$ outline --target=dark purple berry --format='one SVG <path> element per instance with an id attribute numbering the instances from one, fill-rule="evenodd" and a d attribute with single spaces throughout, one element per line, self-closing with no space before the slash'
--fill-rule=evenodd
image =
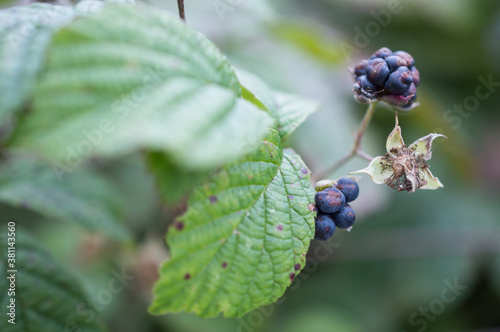
<path id="1" fill-rule="evenodd" d="M 392 54 L 402 57 L 405 60 L 407 64 L 406 66 L 409 68 L 411 68 L 414 64 L 414 60 L 412 56 L 408 53 L 404 51 L 397 51 Z"/>
<path id="2" fill-rule="evenodd" d="M 346 204 L 341 210 L 333 215 L 333 219 L 337 227 L 342 229 L 346 229 L 350 227 L 354 224 L 355 220 L 355 214 L 353 209 L 351 208 L 349 204 Z"/>
<path id="3" fill-rule="evenodd" d="M 391 94 L 402 95 L 406 91 L 407 91 L 413 81 L 413 79 L 410 71 L 407 67 L 399 67 L 396 71 L 390 74 L 385 85 L 385 90 Z"/>
<path id="4" fill-rule="evenodd" d="M 388 48 L 387 47 L 383 47 L 378 50 L 374 52 L 370 58 L 371 59 L 380 58 L 384 59 L 388 56 L 392 55 L 392 51 Z"/>
<path id="5" fill-rule="evenodd" d="M 389 76 L 390 72 L 389 68 L 386 62 L 382 59 L 377 58 L 369 61 L 366 71 L 368 80 L 374 84 L 378 86 L 384 86 L 386 81 Z"/>
<path id="6" fill-rule="evenodd" d="M 334 233 L 336 229 L 336 226 L 334 221 L 331 215 L 327 214 L 319 214 L 315 219 L 315 236 L 314 238 L 318 240 L 328 240 Z"/>
<path id="7" fill-rule="evenodd" d="M 420 82 L 420 75 L 418 69 L 416 67 L 412 67 L 411 69 L 411 73 L 413 81 L 413 83 L 416 85 L 414 86 L 418 86 Z"/>
<path id="8" fill-rule="evenodd" d="M 355 200 L 358 196 L 359 194 L 359 187 L 356 181 L 350 178 L 346 177 L 343 177 L 338 180 L 336 187 L 338 189 L 343 193 L 346 199 L 346 202 L 351 202 Z"/>
<path id="9" fill-rule="evenodd" d="M 402 57 L 398 56 L 392 55 L 385 58 L 386 63 L 387 63 L 389 68 L 391 72 L 393 72 L 398 68 L 402 66 L 407 66 L 407 64 L 405 60 Z"/>
<path id="10" fill-rule="evenodd" d="M 370 82 L 366 76 L 367 75 L 361 75 L 363 76 L 359 76 L 356 82 L 364 91 L 369 93 L 372 94 L 377 91 L 381 89 L 379 88 L 371 82 Z"/>
<path id="11" fill-rule="evenodd" d="M 354 69 L 354 74 L 356 77 L 367 74 L 366 73 L 366 69 L 369 63 L 368 60 L 363 60 L 358 63 L 358 64 Z"/>
<path id="12" fill-rule="evenodd" d="M 319 210 L 325 213 L 334 213 L 341 210 L 345 203 L 345 196 L 341 191 L 334 187 L 330 187 L 316 193 L 315 199 L 317 206 Z"/>
<path id="13" fill-rule="evenodd" d="M 417 98 L 416 89 L 416 85 L 413 83 L 412 83 L 406 92 L 402 95 L 400 96 L 407 98 L 408 102 L 404 105 L 402 106 L 403 108 L 407 108 L 411 106 L 416 99 Z"/>

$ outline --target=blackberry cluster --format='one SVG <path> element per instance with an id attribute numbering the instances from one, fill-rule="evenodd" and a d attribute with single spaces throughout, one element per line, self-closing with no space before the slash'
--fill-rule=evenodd
<path id="1" fill-rule="evenodd" d="M 413 57 L 408 53 L 404 51 L 400 51 L 392 52 L 389 48 L 383 47 L 372 54 L 369 60 L 361 60 L 352 72 L 356 81 L 353 87 L 355 94 L 355 98 L 358 102 L 367 103 L 373 100 L 380 100 L 404 110 L 410 110 L 417 97 L 416 89 L 420 82 L 420 77 L 419 72 L 415 66 Z"/>
<path id="2" fill-rule="evenodd" d="M 354 211 L 348 203 L 353 201 L 359 196 L 359 187 L 356 181 L 350 178 L 342 177 L 338 181 L 334 187 L 330 187 L 316 193 L 315 199 L 318 212 L 315 222 L 315 239 L 322 240 L 328 240 L 334 233 L 337 227 L 343 229 L 350 228 L 354 223 L 355 219 L 355 215 Z"/>

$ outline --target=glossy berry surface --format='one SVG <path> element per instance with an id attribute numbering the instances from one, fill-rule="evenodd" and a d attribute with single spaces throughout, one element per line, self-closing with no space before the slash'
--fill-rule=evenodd
<path id="1" fill-rule="evenodd" d="M 389 48 L 383 47 L 372 54 L 369 59 L 361 60 L 352 71 L 355 81 L 353 88 L 355 99 L 360 102 L 364 103 L 368 103 L 373 100 L 379 100 L 398 107 L 403 110 L 410 110 L 416 99 L 416 89 L 420 82 L 420 73 L 414 65 L 415 62 L 413 58 L 408 52 L 402 51 L 392 52 Z"/>
<path id="2" fill-rule="evenodd" d="M 315 236 L 314 238 L 318 240 L 328 240 L 334 233 L 336 229 L 336 226 L 334 221 L 331 215 L 327 214 L 318 214 L 318 215 L 315 219 Z"/>
<path id="3" fill-rule="evenodd" d="M 405 93 L 410 87 L 411 83 L 413 83 L 413 79 L 410 71 L 407 67 L 403 66 L 398 68 L 394 72 L 390 74 L 385 84 L 385 89 L 392 94 L 401 95 Z"/>
<path id="4" fill-rule="evenodd" d="M 315 200 L 318 208 L 321 212 L 328 213 L 334 213 L 340 211 L 346 203 L 346 199 L 344 195 L 341 191 L 334 187 L 330 187 L 316 193 Z"/>
<path id="5" fill-rule="evenodd" d="M 350 178 L 346 177 L 343 177 L 338 180 L 336 187 L 338 189 L 343 193 L 346 199 L 346 202 L 351 202 L 355 200 L 358 196 L 359 194 L 359 188 L 358 183 L 354 180 Z"/>
<path id="6" fill-rule="evenodd" d="M 333 215 L 333 219 L 337 227 L 342 229 L 346 229 L 350 227 L 354 224 L 356 216 L 354 211 L 349 204 L 346 204 L 341 210 Z"/>
<path id="7" fill-rule="evenodd" d="M 370 82 L 377 86 L 382 86 L 387 79 L 391 72 L 390 71 L 387 62 L 379 58 L 377 58 L 370 61 L 366 69 L 367 77 Z"/>

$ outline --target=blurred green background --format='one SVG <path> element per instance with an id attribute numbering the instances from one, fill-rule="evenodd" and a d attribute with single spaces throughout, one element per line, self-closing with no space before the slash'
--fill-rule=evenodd
<path id="1" fill-rule="evenodd" d="M 78 226 L 46 220 L 22 210 L 0 206 L 0 214 L 15 219 L 47 246 L 53 255 L 76 275 L 91 296 L 108 287 L 113 268 L 120 271 L 124 268 L 135 279 L 97 313 L 111 331 L 174 331 L 178 332 L 205 331 L 289 331 L 324 330 L 341 332 L 366 331 L 500 331 L 500 35 L 500 3 L 496 0 L 424 0 L 420 1 L 330 0 L 302 1 L 298 0 L 253 1 L 233 0 L 186 0 L 187 23 L 216 43 L 235 66 L 254 73 L 274 88 L 318 100 L 322 106 L 287 141 L 303 158 L 314 174 L 325 169 L 350 150 L 354 131 L 364 113 L 365 105 L 357 104 L 352 97 L 352 78 L 347 70 L 381 46 L 413 54 L 422 79 L 418 92 L 421 106 L 406 114 L 400 114 L 400 123 L 407 143 L 433 132 L 444 133 L 449 139 L 435 141 L 430 167 L 445 186 L 437 191 L 393 192 L 386 186 L 374 185 L 367 175 L 360 181 L 361 195 L 352 205 L 358 215 L 356 225 L 350 233 L 338 232 L 326 244 L 312 243 L 306 267 L 278 303 L 255 311 L 239 319 L 201 319 L 188 313 L 154 317 L 146 312 L 158 264 L 168 256 L 163 239 L 168 225 L 184 209 L 184 205 L 168 206 L 161 204 L 152 180 L 139 156 L 132 156 L 110 163 L 96 163 L 118 189 L 117 204 L 124 222 L 134 233 L 134 243 L 119 244 L 103 236 L 87 233 Z M 363 142 L 364 151 L 381 156 L 385 151 L 385 139 L 394 126 L 394 111 L 380 105 Z M 366 166 L 366 161 L 356 158 L 329 177 L 336 178 Z M 149 2 L 177 14 L 176 0 Z M 481 77 L 497 83 L 481 88 Z M 487 97 L 476 98 L 477 89 Z"/>

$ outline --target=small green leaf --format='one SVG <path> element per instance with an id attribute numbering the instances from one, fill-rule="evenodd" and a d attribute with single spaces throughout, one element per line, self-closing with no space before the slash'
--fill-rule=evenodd
<path id="1" fill-rule="evenodd" d="M 2 325 L 2 332 L 20 331 L 27 332 L 52 331 L 77 331 L 86 332 L 103 331 L 95 316 L 96 310 L 93 311 L 93 319 L 89 319 L 90 308 L 87 303 L 87 296 L 79 285 L 77 280 L 47 252 L 30 237 L 26 234 L 26 230 L 16 226 L 15 259 L 15 273 L 6 271 L 14 269 L 8 265 L 7 256 L 7 225 L 2 223 L 2 230 L 0 237 L 1 256 L 0 261 L 0 303 L 3 310 Z M 13 297 L 15 301 L 15 325 L 7 322 L 11 317 L 6 315 L 6 309 Z M 15 274 L 15 295 L 9 297 L 8 292 L 11 274 Z M 86 309 L 86 314 L 82 315 L 82 308 Z"/>
<path id="2" fill-rule="evenodd" d="M 238 68 L 237 74 L 242 86 L 243 93 L 243 97 L 253 103 L 259 108 L 268 110 L 269 114 L 275 119 L 275 127 L 279 132 L 283 141 L 301 124 L 305 121 L 307 117 L 318 109 L 319 103 L 289 94 L 271 91 L 268 86 L 257 77 Z"/>
<path id="3" fill-rule="evenodd" d="M 305 263 L 305 256 L 314 233 L 314 214 L 308 206 L 314 202 L 315 192 L 310 183 L 309 171 L 299 156 L 292 151 L 281 149 L 281 139 L 276 131 L 270 130 L 269 134 L 259 143 L 258 148 L 244 159 L 229 165 L 207 183 L 194 191 L 190 198 L 188 210 L 169 231 L 167 241 L 170 248 L 170 259 L 162 266 L 160 278 L 154 289 L 155 298 L 149 310 L 155 314 L 184 311 L 191 312 L 204 317 L 212 317 L 222 313 L 227 317 L 240 316 L 260 306 L 271 303 L 279 298 Z"/>
<path id="4" fill-rule="evenodd" d="M 10 205 L 28 209 L 39 213 L 47 218 L 62 221 L 76 222 L 93 231 L 103 231 L 114 238 L 122 240 L 129 238 L 130 234 L 120 223 L 114 199 L 117 195 L 116 191 L 108 184 L 104 178 L 81 168 L 76 174 L 65 174 L 65 178 L 58 178 L 58 170 L 56 165 L 49 166 L 29 157 L 13 157 L 0 164 L 0 201 Z"/>
<path id="5" fill-rule="evenodd" d="M 166 153 L 178 166 L 199 170 L 212 169 L 247 153 L 272 121 L 269 115 L 241 98 L 240 86 L 231 66 L 215 45 L 172 15 L 157 9 L 144 6 L 108 5 L 95 14 L 78 19 L 55 35 L 48 56 L 47 66 L 36 88 L 32 112 L 24 118 L 13 138 L 10 146 L 39 152 L 49 159 L 68 164 L 72 156 L 81 159 L 96 156 L 116 157 L 141 149 L 148 149 Z"/>
<path id="6" fill-rule="evenodd" d="M 274 96 L 275 103 L 278 111 L 278 120 L 279 124 L 278 129 L 283 140 L 284 140 L 301 124 L 306 120 L 308 116 L 314 112 L 319 108 L 319 104 L 314 101 L 298 97 L 294 95 L 276 92 Z"/>
<path id="7" fill-rule="evenodd" d="M 64 7 L 45 4 L 34 4 L 27 6 L 0 10 L 0 130 L 0 138 L 6 137 L 6 132 L 10 132 L 15 121 L 14 115 L 27 101 L 33 91 L 37 75 L 41 69 L 45 59 L 46 49 L 55 30 L 64 24 L 69 22 L 73 17 L 73 10 Z"/>

